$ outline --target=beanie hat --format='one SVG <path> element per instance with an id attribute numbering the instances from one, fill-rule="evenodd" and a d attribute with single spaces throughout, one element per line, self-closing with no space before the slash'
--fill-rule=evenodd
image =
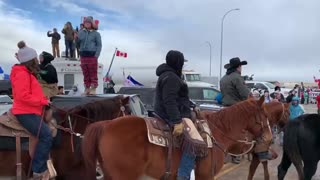
<path id="1" fill-rule="evenodd" d="M 20 48 L 17 54 L 17 57 L 20 63 L 24 63 L 32 60 L 35 58 L 37 58 L 37 52 L 33 49 L 29 47 L 25 47 L 21 49 Z"/>
<path id="2" fill-rule="evenodd" d="M 167 53 L 166 58 L 166 64 L 175 70 L 180 71 L 182 70 L 184 64 L 185 58 L 184 60 L 184 55 L 180 52 L 175 50 L 171 50 Z"/>
<path id="3" fill-rule="evenodd" d="M 84 22 L 88 22 L 93 23 L 93 17 L 91 16 L 89 16 L 85 18 L 84 21 Z"/>
<path id="4" fill-rule="evenodd" d="M 43 57 L 44 61 L 51 62 L 53 59 L 54 61 L 54 56 L 51 54 L 47 52 L 44 51 L 39 55 Z"/>

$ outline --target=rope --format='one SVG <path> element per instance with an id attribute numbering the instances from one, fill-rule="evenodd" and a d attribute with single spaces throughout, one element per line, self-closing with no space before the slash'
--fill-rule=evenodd
<path id="1" fill-rule="evenodd" d="M 43 106 L 41 119 L 37 134 L 36 138 L 39 139 L 41 128 L 44 120 L 45 112 L 45 106 L 44 108 Z M 35 149 L 32 153 L 32 156 L 30 162 L 28 172 L 28 176 L 26 177 L 30 177 L 31 171 L 32 162 L 34 158 L 35 153 Z M 37 141 L 36 145 L 36 147 L 38 143 Z"/>

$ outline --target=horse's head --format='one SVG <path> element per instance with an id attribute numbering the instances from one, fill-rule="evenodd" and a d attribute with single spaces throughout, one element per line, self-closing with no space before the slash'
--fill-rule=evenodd
<path id="1" fill-rule="evenodd" d="M 264 109 L 264 96 L 261 96 L 259 100 L 249 99 L 245 101 L 238 104 L 244 103 L 242 108 L 246 109 L 241 116 L 247 119 L 244 121 L 241 121 L 246 125 L 245 129 L 247 130 L 255 136 L 259 136 L 263 133 L 266 128 L 270 129 L 269 121 L 268 118 L 267 114 Z"/>
<path id="2" fill-rule="evenodd" d="M 275 101 L 276 102 L 271 102 L 264 105 L 266 113 L 267 113 L 270 123 L 271 126 L 276 125 L 277 125 L 281 128 L 283 128 L 287 123 L 289 119 L 290 113 L 289 106 L 291 105 L 287 103 L 283 103 Z"/>

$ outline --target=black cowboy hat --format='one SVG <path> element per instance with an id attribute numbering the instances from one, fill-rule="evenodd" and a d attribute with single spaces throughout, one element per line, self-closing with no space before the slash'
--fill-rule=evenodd
<path id="1" fill-rule="evenodd" d="M 236 68 L 241 65 L 247 65 L 247 61 L 241 61 L 239 57 L 235 57 L 235 58 L 230 59 L 228 64 L 225 64 L 224 67 L 225 69 Z"/>

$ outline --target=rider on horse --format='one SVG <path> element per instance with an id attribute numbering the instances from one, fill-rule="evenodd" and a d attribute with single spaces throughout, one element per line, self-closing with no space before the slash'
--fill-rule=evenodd
<path id="1" fill-rule="evenodd" d="M 223 105 L 228 106 L 230 106 L 237 103 L 238 102 L 246 100 L 250 95 L 250 91 L 246 85 L 245 84 L 244 80 L 241 76 L 242 68 L 243 65 L 247 65 L 247 61 L 241 61 L 240 58 L 236 57 L 231 59 L 230 59 L 229 63 L 224 66 L 227 70 L 226 74 L 220 81 L 220 89 L 223 97 L 222 100 Z M 260 137 L 256 139 L 257 143 L 255 148 L 255 152 L 258 156 L 261 162 L 262 161 L 272 159 L 272 154 L 268 152 L 269 148 L 269 140 L 271 143 L 271 139 L 265 139 L 261 137 Z M 239 158 L 233 157 L 233 162 L 235 163 L 239 163 Z"/>
<path id="2" fill-rule="evenodd" d="M 173 129 L 173 135 L 178 136 L 182 134 L 184 129 L 184 125 L 183 123 L 186 119 L 190 120 L 191 116 L 190 102 L 188 94 L 188 87 L 186 83 L 182 80 L 182 71 L 185 59 L 182 53 L 178 51 L 171 50 L 167 53 L 166 58 L 166 63 L 162 64 L 157 68 L 156 73 L 159 77 L 156 88 L 155 113 L 165 120 Z M 188 153 L 187 150 L 183 150 L 182 158 L 180 164 L 178 171 L 177 179 L 182 180 L 189 179 L 192 169 L 194 168 L 196 156 L 192 153 Z"/>
<path id="3" fill-rule="evenodd" d="M 41 116 L 44 107 L 49 104 L 49 100 L 45 96 L 37 79 L 37 76 L 39 72 L 38 62 L 37 58 L 37 54 L 35 50 L 26 46 L 21 48 L 16 55 L 20 63 L 13 66 L 10 77 L 12 85 L 13 95 L 14 100 L 12 108 L 12 112 L 16 117 L 23 127 L 29 131 L 32 135 L 39 138 L 37 146 L 34 155 L 32 163 L 32 169 L 34 173 L 33 177 L 45 179 L 49 179 L 49 174 L 47 166 L 47 161 L 49 158 L 49 154 L 52 144 L 53 139 L 51 135 L 50 129 L 46 123 L 42 123 Z"/>

